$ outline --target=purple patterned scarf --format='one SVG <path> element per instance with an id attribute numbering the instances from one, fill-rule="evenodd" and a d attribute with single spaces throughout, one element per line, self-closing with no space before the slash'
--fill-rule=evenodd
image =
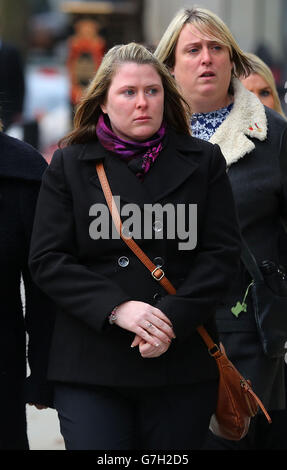
<path id="1" fill-rule="evenodd" d="M 155 135 L 151 140 L 142 142 L 138 141 L 126 141 L 117 136 L 106 123 L 103 115 L 101 113 L 96 128 L 97 136 L 103 147 L 112 152 L 116 153 L 119 157 L 127 162 L 130 168 L 138 177 L 142 178 L 147 173 L 159 154 L 163 147 L 163 140 L 166 134 L 166 125 L 163 123 Z"/>

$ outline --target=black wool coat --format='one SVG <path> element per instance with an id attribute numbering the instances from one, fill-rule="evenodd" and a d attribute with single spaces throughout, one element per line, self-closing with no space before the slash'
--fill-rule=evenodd
<path id="1" fill-rule="evenodd" d="M 181 136 L 169 131 L 167 143 L 143 181 L 139 180 L 119 157 L 108 152 L 97 142 L 73 145 L 57 150 L 44 176 L 37 208 L 30 252 L 30 267 L 35 282 L 59 307 L 51 349 L 49 379 L 62 382 L 126 386 L 154 386 L 191 383 L 217 378 L 217 366 L 195 328 L 203 323 L 216 341 L 217 336 L 214 320 L 216 305 L 225 293 L 239 264 L 240 240 L 232 193 L 226 171 L 225 161 L 218 147 L 187 136 Z M 178 233 L 174 239 L 166 237 L 165 219 L 155 221 L 162 229 L 163 239 L 140 238 L 136 241 L 152 260 L 160 258 L 166 275 L 178 290 L 175 296 L 168 295 L 152 277 L 147 269 L 120 239 L 93 239 L 90 235 L 91 224 L 95 219 L 94 209 L 96 203 L 105 205 L 105 200 L 96 172 L 96 161 L 103 161 L 114 196 L 120 196 L 121 212 L 126 204 L 135 203 L 142 213 L 148 211 L 146 204 L 185 204 L 185 213 L 188 217 L 188 204 L 197 204 L 197 243 L 194 249 L 180 250 Z M 168 351 L 159 358 L 143 359 L 137 348 L 130 349 L 135 334 L 108 323 L 108 315 L 115 306 L 127 300 L 140 300 L 157 306 L 171 319 L 176 336 Z M 110 214 L 106 213 L 106 220 L 111 224 Z"/>
<path id="2" fill-rule="evenodd" d="M 0 448 L 21 448 L 25 439 L 25 422 L 24 407 L 25 395 L 28 401 L 39 403 L 44 399 L 44 356 L 47 356 L 49 327 L 53 313 L 49 307 L 51 303 L 33 282 L 30 275 L 27 262 L 35 208 L 42 175 L 47 166 L 46 162 L 40 154 L 30 146 L 0 132 L 0 291 L 0 309 L 1 319 L 0 342 L 0 399 L 1 403 L 0 422 Z M 26 332 L 29 336 L 29 348 L 30 368 L 36 373 L 30 375 L 25 394 L 24 385 L 26 374 Z M 21 291 L 20 287 L 21 275 L 24 281 L 25 295 L 21 299 Z"/>
<path id="3" fill-rule="evenodd" d="M 266 140 L 251 139 L 255 145 L 254 150 L 231 165 L 228 172 L 236 204 L 241 231 L 244 238 L 259 264 L 265 260 L 270 260 L 287 267 L 287 236 L 282 226 L 287 220 L 287 122 L 277 112 L 265 107 L 268 131 Z M 251 281 L 250 276 L 241 263 L 241 268 L 230 289 L 228 300 L 220 305 L 217 315 L 217 322 L 219 331 L 226 332 L 253 331 L 257 330 L 252 308 L 251 295 L 247 296 L 248 309 L 237 317 L 232 314 L 230 308 L 243 298 L 248 285 Z"/>

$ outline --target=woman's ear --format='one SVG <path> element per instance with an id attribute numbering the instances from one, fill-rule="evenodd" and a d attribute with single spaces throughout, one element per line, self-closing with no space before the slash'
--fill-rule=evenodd
<path id="1" fill-rule="evenodd" d="M 105 103 L 104 103 L 100 105 L 102 111 L 105 115 L 107 113 L 106 108 L 106 107 Z"/>

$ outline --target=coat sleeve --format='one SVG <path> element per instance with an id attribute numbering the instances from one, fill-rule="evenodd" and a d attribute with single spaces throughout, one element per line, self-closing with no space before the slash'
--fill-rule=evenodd
<path id="1" fill-rule="evenodd" d="M 66 182 L 63 166 L 63 150 L 57 150 L 54 155 L 52 161 L 43 178 L 37 206 L 30 251 L 30 267 L 33 278 L 36 283 L 55 303 L 65 314 L 71 315 L 99 332 L 103 331 L 107 324 L 107 316 L 115 306 L 125 301 L 130 300 L 130 296 L 111 280 L 90 269 L 79 261 L 75 228 L 72 197 Z"/>
<path id="2" fill-rule="evenodd" d="M 233 195 L 229 179 L 226 173 L 226 164 L 219 147 L 215 144 L 209 170 L 208 191 L 203 221 L 199 229 L 198 238 L 197 252 L 189 271 L 183 283 L 179 286 L 175 295 L 166 295 L 157 305 L 172 321 L 177 338 L 182 339 L 187 339 L 197 326 L 205 323 L 211 316 L 215 314 L 217 305 L 227 293 L 233 277 L 239 269 L 241 248 L 241 239 Z"/>

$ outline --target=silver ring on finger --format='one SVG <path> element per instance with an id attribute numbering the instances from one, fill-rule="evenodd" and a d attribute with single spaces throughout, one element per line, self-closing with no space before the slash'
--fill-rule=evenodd
<path id="1" fill-rule="evenodd" d="M 151 328 L 152 326 L 153 328 L 153 324 L 149 322 L 147 324 L 147 329 Z"/>

